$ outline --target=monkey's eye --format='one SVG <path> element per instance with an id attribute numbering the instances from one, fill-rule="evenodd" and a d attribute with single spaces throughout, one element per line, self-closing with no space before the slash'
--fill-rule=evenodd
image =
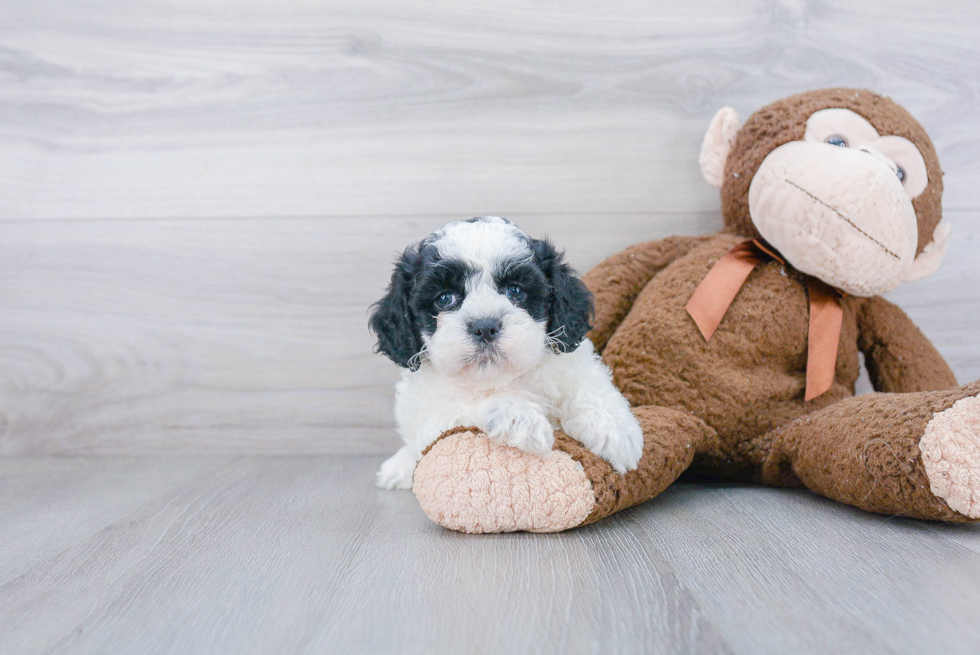
<path id="1" fill-rule="evenodd" d="M 459 302 L 459 297 L 457 294 L 450 292 L 442 292 L 436 299 L 434 305 L 440 311 L 447 311 L 455 308 Z"/>
<path id="2" fill-rule="evenodd" d="M 505 294 L 510 301 L 515 302 L 519 302 L 526 297 L 526 291 L 516 284 L 510 284 L 505 289 Z"/>
<path id="3" fill-rule="evenodd" d="M 906 175 L 904 170 L 902 167 L 898 166 L 896 169 L 896 174 L 899 180 L 904 183 Z"/>
<path id="4" fill-rule="evenodd" d="M 842 147 L 848 147 L 848 143 L 842 136 L 838 135 L 832 135 L 827 138 L 825 142 L 831 145 Z"/>

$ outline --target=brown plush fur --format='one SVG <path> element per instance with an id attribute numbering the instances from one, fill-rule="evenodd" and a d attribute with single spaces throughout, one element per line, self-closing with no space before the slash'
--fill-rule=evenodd
<path id="1" fill-rule="evenodd" d="M 810 416 L 802 417 L 776 430 L 765 439 L 768 453 L 761 470 L 760 482 L 782 486 L 804 486 L 823 495 L 872 512 L 965 523 L 970 519 L 954 511 L 943 500 L 930 493 L 930 483 L 921 464 L 918 443 L 928 422 L 938 413 L 948 409 L 957 401 L 980 393 L 980 381 L 968 385 L 943 391 L 905 394 L 872 394 L 846 399 Z"/>
<path id="2" fill-rule="evenodd" d="M 716 261 L 743 237 L 719 234 L 655 274 L 633 303 L 631 310 L 605 346 L 602 357 L 614 372 L 614 381 L 634 406 L 661 406 L 690 412 L 717 431 L 722 448 L 717 454 L 705 453 L 698 463 L 714 474 L 753 480 L 759 462 L 755 454 L 760 445 L 756 438 L 805 414 L 814 412 L 853 395 L 859 371 L 859 340 L 870 368 L 878 380 L 889 380 L 889 391 L 921 391 L 955 387 L 956 379 L 939 354 L 901 310 L 882 299 L 845 298 L 842 303 L 844 316 L 832 389 L 809 403 L 804 402 L 807 353 L 808 302 L 804 275 L 771 260 L 751 273 L 710 342 L 705 340 L 684 308 L 696 285 Z M 601 280 L 619 276 L 619 261 L 607 261 L 585 276 L 590 288 L 601 288 Z"/>
<path id="3" fill-rule="evenodd" d="M 955 388 L 956 378 L 934 347 L 900 309 L 881 298 L 843 298 L 843 317 L 833 387 L 810 403 L 804 401 L 807 347 L 808 301 L 804 275 L 773 260 L 753 270 L 709 343 L 703 338 L 684 306 L 713 264 L 741 239 L 758 236 L 748 212 L 747 196 L 752 177 L 767 154 L 780 145 L 802 138 L 807 117 L 819 109 L 843 107 L 865 116 L 880 133 L 900 135 L 915 143 L 926 161 L 930 185 L 913 203 L 918 216 L 920 253 L 941 218 L 941 173 L 935 151 L 926 133 L 905 110 L 886 98 L 864 91 L 840 89 L 797 95 L 775 103 L 752 115 L 740 131 L 725 168 L 722 196 L 726 233 L 714 237 L 641 244 L 608 259 L 585 277 L 598 300 L 594 336 L 616 383 L 635 407 L 658 406 L 689 412 L 716 431 L 717 442 L 698 451 L 693 470 L 707 474 L 786 485 L 808 484 L 813 490 L 872 510 L 954 520 L 964 520 L 935 497 L 919 498 L 910 488 L 920 488 L 924 472 L 911 453 L 940 400 L 927 395 L 851 399 L 859 372 L 858 352 L 862 351 L 873 383 L 880 392 L 920 392 Z M 874 480 L 905 480 L 904 495 L 877 498 L 885 487 L 876 485 L 876 500 L 859 502 L 869 481 L 849 474 L 853 468 L 875 470 Z M 770 471 L 777 444 L 785 452 L 807 452 L 774 474 Z M 878 430 L 896 413 L 908 419 L 900 430 L 882 442 Z M 841 443 L 864 449 L 852 459 L 833 457 Z M 880 456 L 871 463 L 867 458 L 896 449 L 913 459 Z M 786 440 L 811 446 L 810 450 L 786 450 Z M 821 467 L 825 475 L 814 475 L 806 463 Z M 653 260 L 657 266 L 639 267 L 636 262 Z M 665 253 L 679 255 L 667 263 Z"/>
<path id="4" fill-rule="evenodd" d="M 556 433 L 556 448 L 569 454 L 582 465 L 592 484 L 597 506 L 581 525 L 589 524 L 609 515 L 645 501 L 658 495 L 689 467 L 699 445 L 709 442 L 715 437 L 713 431 L 701 421 L 689 414 L 659 407 L 643 407 L 634 412 L 646 434 L 643 453 L 638 468 L 622 476 L 615 472 L 609 464 L 563 433 Z"/>
<path id="5" fill-rule="evenodd" d="M 902 310 L 881 298 L 843 297 L 843 318 L 832 388 L 809 403 L 805 401 L 809 307 L 805 275 L 775 260 L 762 263 L 749 275 L 710 341 L 704 339 L 684 306 L 713 265 L 738 242 L 759 236 L 750 218 L 747 200 L 751 180 L 766 155 L 780 145 L 802 138 L 807 118 L 817 110 L 835 107 L 850 109 L 867 119 L 882 134 L 901 135 L 916 145 L 925 160 L 929 181 L 926 190 L 913 201 L 919 224 L 918 252 L 931 238 L 941 216 L 942 180 L 938 160 L 928 135 L 906 111 L 888 99 L 864 90 L 834 89 L 791 96 L 759 110 L 742 126 L 726 164 L 721 195 L 725 232 L 708 237 L 674 237 L 632 247 L 607 259 L 584 277 L 596 300 L 595 326 L 589 336 L 613 372 L 615 383 L 630 401 L 644 429 L 646 444 L 640 469 L 625 476 L 615 475 L 607 464 L 570 439 L 560 439 L 557 446 L 583 465 L 598 500 L 589 522 L 656 495 L 687 468 L 699 474 L 785 486 L 805 486 L 822 495 L 874 512 L 958 522 L 978 519 L 955 511 L 933 493 L 918 444 L 931 420 L 959 400 L 980 395 L 980 382 L 960 387 L 948 365 Z M 881 393 L 854 397 L 861 351 L 875 389 Z"/>

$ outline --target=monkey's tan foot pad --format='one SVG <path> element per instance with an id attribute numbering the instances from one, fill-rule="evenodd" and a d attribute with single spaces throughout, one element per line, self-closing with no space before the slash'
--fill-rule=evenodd
<path id="1" fill-rule="evenodd" d="M 952 510 L 972 519 L 980 519 L 980 396 L 962 398 L 944 411 L 937 413 L 928 424 L 919 443 L 919 447 L 932 493 L 943 499 Z"/>
<path id="2" fill-rule="evenodd" d="M 434 522 L 447 528 L 469 533 L 490 533 L 520 531 L 539 532 L 555 532 L 579 526 L 592 514 L 597 504 L 592 484 L 582 464 L 576 461 L 566 452 L 555 450 L 543 457 L 495 443 L 475 429 L 457 429 L 446 434 L 431 446 L 418 464 L 414 474 L 413 490 L 427 516 Z"/>
<path id="3" fill-rule="evenodd" d="M 690 463 L 694 453 L 693 444 L 707 428 L 697 420 L 672 410 L 660 408 L 639 408 L 634 411 L 645 431 L 643 453 L 637 468 L 621 476 L 606 462 L 560 430 L 555 432 L 554 449 L 545 458 L 493 442 L 475 427 L 460 427 L 446 432 L 425 451 L 414 473 L 413 489 L 425 513 L 436 523 L 450 529 L 471 533 L 488 533 L 518 531 L 555 532 L 589 524 L 654 497 L 671 484 Z"/>

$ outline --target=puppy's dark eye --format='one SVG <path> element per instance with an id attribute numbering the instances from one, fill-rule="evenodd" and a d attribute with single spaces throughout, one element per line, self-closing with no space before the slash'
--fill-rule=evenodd
<path id="1" fill-rule="evenodd" d="M 905 177 L 906 177 L 904 169 L 899 166 L 896 170 L 896 174 L 899 180 L 899 181 L 904 183 Z"/>
<path id="2" fill-rule="evenodd" d="M 441 311 L 447 311 L 456 307 L 459 302 L 459 297 L 457 294 L 449 292 L 444 292 L 437 297 L 434 304 L 437 309 Z"/>
<path id="3" fill-rule="evenodd" d="M 832 135 L 827 138 L 826 141 L 828 144 L 841 147 L 848 147 L 848 143 L 844 138 L 839 135 Z"/>
<path id="4" fill-rule="evenodd" d="M 514 302 L 519 302 L 526 297 L 526 293 L 524 289 L 517 285 L 512 284 L 505 287 L 505 294 L 507 298 Z"/>

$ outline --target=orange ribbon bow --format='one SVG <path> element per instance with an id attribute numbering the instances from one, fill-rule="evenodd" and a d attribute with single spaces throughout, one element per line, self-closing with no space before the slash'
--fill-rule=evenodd
<path id="1" fill-rule="evenodd" d="M 705 339 L 709 341 L 752 270 L 767 257 L 786 264 L 772 247 L 760 240 L 747 240 L 736 245 L 714 265 L 695 291 L 686 307 Z M 809 401 L 825 393 L 833 384 L 843 314 L 840 302 L 841 293 L 813 276 L 806 276 L 809 305 L 809 321 L 805 400 Z"/>

